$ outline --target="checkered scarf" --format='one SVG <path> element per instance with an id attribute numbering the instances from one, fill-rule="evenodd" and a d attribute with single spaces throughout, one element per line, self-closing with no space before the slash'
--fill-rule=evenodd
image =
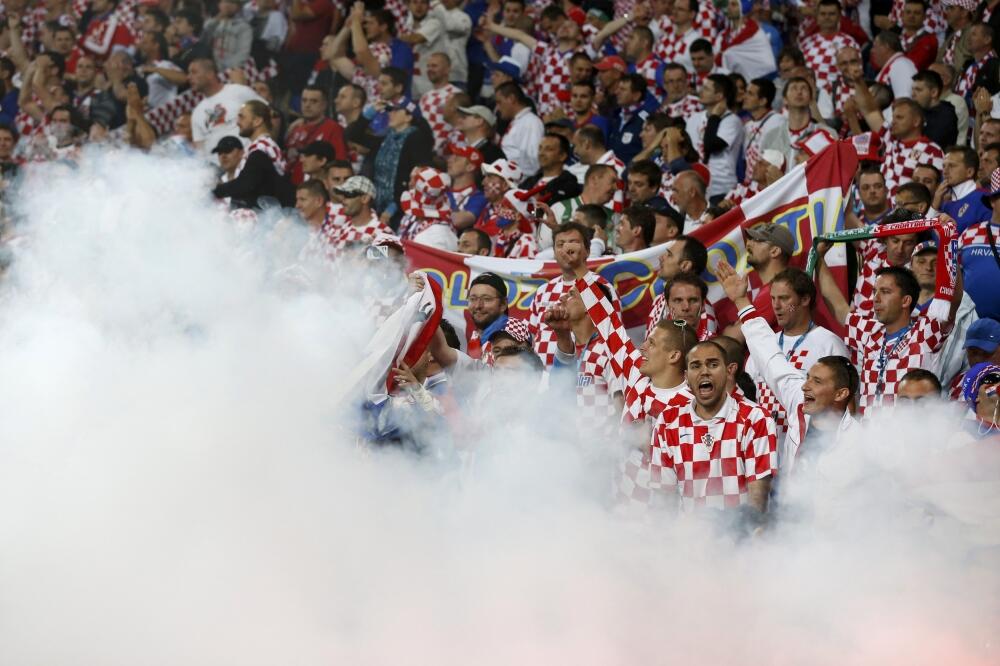
<path id="1" fill-rule="evenodd" d="M 955 262 L 956 230 L 955 224 L 938 218 L 866 226 L 861 228 L 821 235 L 814 237 L 807 264 L 807 272 L 814 275 L 817 263 L 816 245 L 821 241 L 836 242 L 846 242 L 933 231 L 938 234 L 937 265 L 935 295 L 927 311 L 928 317 L 941 321 L 948 320 L 953 294 L 956 272 Z"/>
<path id="2" fill-rule="evenodd" d="M 447 174 L 430 167 L 425 167 L 417 170 L 413 188 L 403 192 L 400 198 L 400 207 L 406 214 L 422 220 L 437 220 L 450 221 L 452 212 L 451 205 L 447 195 L 451 182 Z"/>
<path id="3" fill-rule="evenodd" d="M 273 139 L 268 135 L 263 135 L 252 142 L 247 148 L 234 174 L 234 178 L 239 176 L 243 169 L 250 155 L 254 152 L 263 152 L 273 163 L 276 171 L 281 175 L 286 174 L 286 163 L 281 149 Z"/>

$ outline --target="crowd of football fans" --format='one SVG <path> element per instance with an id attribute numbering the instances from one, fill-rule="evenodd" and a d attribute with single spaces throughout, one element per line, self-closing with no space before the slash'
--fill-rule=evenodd
<path id="1" fill-rule="evenodd" d="M 489 272 L 470 282 L 465 336 L 443 322 L 419 364 L 393 369 L 397 390 L 368 404 L 372 441 L 419 443 L 428 433 L 475 427 L 461 422 L 461 400 L 482 399 L 476 390 L 455 392 L 457 378 L 490 378 L 510 368 L 538 375 L 540 392 L 575 391 L 581 431 L 624 443 L 617 492 L 624 502 L 679 496 L 684 504 L 765 509 L 777 470 L 808 469 L 876 412 L 903 401 L 954 399 L 964 444 L 997 437 L 1000 371 L 1000 62 L 994 47 L 1000 27 L 1000 0 L 654 0 L 648 4 L 626 0 L 371 0 L 350 4 L 321 0 L 5 0 L 0 13 L 0 155 L 5 235 L 17 226 L 16 186 L 43 162 L 73 161 L 91 144 L 209 162 L 219 173 L 211 197 L 249 224 L 268 208 L 292 209 L 312 236 L 306 249 L 334 262 L 365 258 L 401 272 L 406 241 L 473 256 L 554 259 L 562 273 L 535 292 L 528 319 L 508 316 L 509 282 Z M 847 230 L 936 217 L 954 226 L 956 241 L 945 253 L 935 232 L 905 233 L 847 243 L 847 294 L 824 259 L 831 244 L 822 244 L 816 279 L 796 265 L 796 238 L 786 225 L 764 224 L 745 230 L 748 275 L 708 261 L 706 247 L 692 232 L 741 205 L 834 142 L 854 138 L 860 159 L 843 220 Z M 642 334 L 625 330 L 615 287 L 588 269 L 587 259 L 659 247 L 662 288 Z M 943 272 L 958 276 L 949 308 L 934 308 Z M 730 308 L 717 312 L 708 298 L 707 272 L 724 287 Z"/>

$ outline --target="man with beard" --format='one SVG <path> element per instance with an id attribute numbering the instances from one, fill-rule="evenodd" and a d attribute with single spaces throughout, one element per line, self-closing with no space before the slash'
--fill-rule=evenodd
<path id="1" fill-rule="evenodd" d="M 189 74 L 188 79 L 192 90 L 205 96 L 192 111 L 192 135 L 195 146 L 206 152 L 210 150 L 225 136 L 237 134 L 237 115 L 243 104 L 252 100 L 263 102 L 262 98 L 249 87 L 241 84 L 223 84 L 219 78 L 215 62 L 210 58 L 199 58 L 192 61 L 188 69 Z"/>
<path id="2" fill-rule="evenodd" d="M 580 278 L 589 277 L 599 281 L 609 289 L 616 311 L 620 311 L 620 302 L 611 285 L 605 280 L 588 269 L 586 262 L 589 251 L 590 235 L 586 227 L 574 222 L 568 222 L 559 226 L 553 233 L 553 243 L 556 261 L 563 274 L 555 278 L 538 288 L 532 299 L 528 321 L 530 330 L 535 341 L 534 348 L 547 367 L 551 367 L 555 359 L 556 347 L 557 343 L 555 333 L 544 321 L 544 313 L 561 299 Z"/>
<path id="3" fill-rule="evenodd" d="M 323 226 L 322 232 L 329 247 L 328 252 L 333 258 L 345 250 L 349 245 L 370 244 L 380 235 L 393 235 L 392 230 L 380 221 L 376 212 L 372 208 L 375 192 L 374 184 L 367 178 L 362 176 L 351 176 L 340 185 L 334 188 L 333 193 L 338 196 L 342 204 L 338 213 L 328 217 Z"/>
<path id="4" fill-rule="evenodd" d="M 677 275 L 684 274 L 699 276 L 703 274 L 707 265 L 707 249 L 700 241 L 692 237 L 681 235 L 668 245 L 659 260 L 658 276 L 664 283 L 664 290 L 655 298 L 651 308 L 646 331 L 647 338 L 651 336 L 657 325 L 662 320 L 672 321 L 674 317 L 668 316 L 667 301 L 667 288 Z M 702 331 L 709 337 L 716 333 L 717 327 L 715 311 L 712 305 L 706 301 L 702 306 L 700 319 L 695 330 Z"/>
<path id="5" fill-rule="evenodd" d="M 773 422 L 754 403 L 733 397 L 726 389 L 738 366 L 726 363 L 726 354 L 722 347 L 713 341 L 697 343 L 687 356 L 686 379 L 694 399 L 684 404 L 669 404 L 658 417 L 654 429 L 650 467 L 650 490 L 677 495 L 681 508 L 688 509 L 706 507 L 729 510 L 747 506 L 761 513 L 766 512 L 773 474 L 777 469 L 776 437 Z"/>
<path id="6" fill-rule="evenodd" d="M 270 136 L 271 124 L 270 107 L 262 101 L 252 100 L 241 106 L 237 119 L 240 137 L 251 141 L 231 181 L 217 185 L 212 193 L 219 198 L 231 197 L 233 207 L 248 208 L 260 208 L 262 199 L 272 199 L 283 207 L 294 205 L 295 195 L 286 175 L 286 165 L 281 149 Z"/>

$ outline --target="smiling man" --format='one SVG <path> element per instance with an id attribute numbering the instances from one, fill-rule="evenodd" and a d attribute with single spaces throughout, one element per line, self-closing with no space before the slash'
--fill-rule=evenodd
<path id="1" fill-rule="evenodd" d="M 651 467 L 651 488 L 667 493 L 676 492 L 682 508 L 708 507 L 719 509 L 733 509 L 747 505 L 760 512 L 765 512 L 773 474 L 777 468 L 776 438 L 773 421 L 754 403 L 733 397 L 726 389 L 736 369 L 736 364 L 727 364 L 724 349 L 714 341 L 697 343 L 687 356 L 686 379 L 694 400 L 683 405 L 671 404 L 657 417 L 652 442 Z"/>

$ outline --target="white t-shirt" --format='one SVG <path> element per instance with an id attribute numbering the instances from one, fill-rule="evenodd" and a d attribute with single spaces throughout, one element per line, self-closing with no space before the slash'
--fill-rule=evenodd
<path id="1" fill-rule="evenodd" d="M 177 93 L 177 86 L 158 73 L 147 74 L 146 80 L 149 90 L 147 100 L 150 110 L 173 100 Z M 156 67 L 169 70 L 182 71 L 179 67 L 170 61 L 166 60 L 161 60 L 154 63 Z"/>
<path id="2" fill-rule="evenodd" d="M 209 155 L 220 139 L 226 136 L 240 136 L 236 121 L 239 110 L 244 103 L 251 100 L 265 101 L 249 87 L 241 84 L 227 84 L 217 93 L 202 100 L 192 112 L 192 134 L 193 140 L 205 155 Z M 249 140 L 243 139 L 244 146 L 249 145 Z"/>
<path id="3" fill-rule="evenodd" d="M 744 127 L 738 116 L 728 111 L 723 115 L 716 135 L 727 143 L 727 148 L 710 156 L 707 164 L 711 177 L 707 190 L 707 197 L 711 198 L 720 195 L 726 195 L 736 187 L 737 183 L 736 165 L 743 146 Z M 704 136 L 708 120 L 707 112 L 703 111 L 692 116 L 687 123 L 689 134 L 695 143 L 699 155 L 704 156 Z"/>
<path id="4" fill-rule="evenodd" d="M 532 112 L 529 107 L 521 110 L 511 122 L 507 131 L 502 140 L 501 147 L 508 160 L 515 162 L 526 177 L 537 173 L 539 169 L 538 156 L 538 150 L 539 144 L 545 132 L 544 125 L 540 118 Z"/>
<path id="5" fill-rule="evenodd" d="M 880 82 L 884 82 L 891 87 L 895 99 L 911 96 L 913 83 L 912 78 L 918 72 L 914 62 L 904 55 L 899 53 L 899 57 L 894 57 L 883 67 L 884 71 L 880 72 L 877 78 Z M 887 77 L 887 81 L 883 80 Z"/>

